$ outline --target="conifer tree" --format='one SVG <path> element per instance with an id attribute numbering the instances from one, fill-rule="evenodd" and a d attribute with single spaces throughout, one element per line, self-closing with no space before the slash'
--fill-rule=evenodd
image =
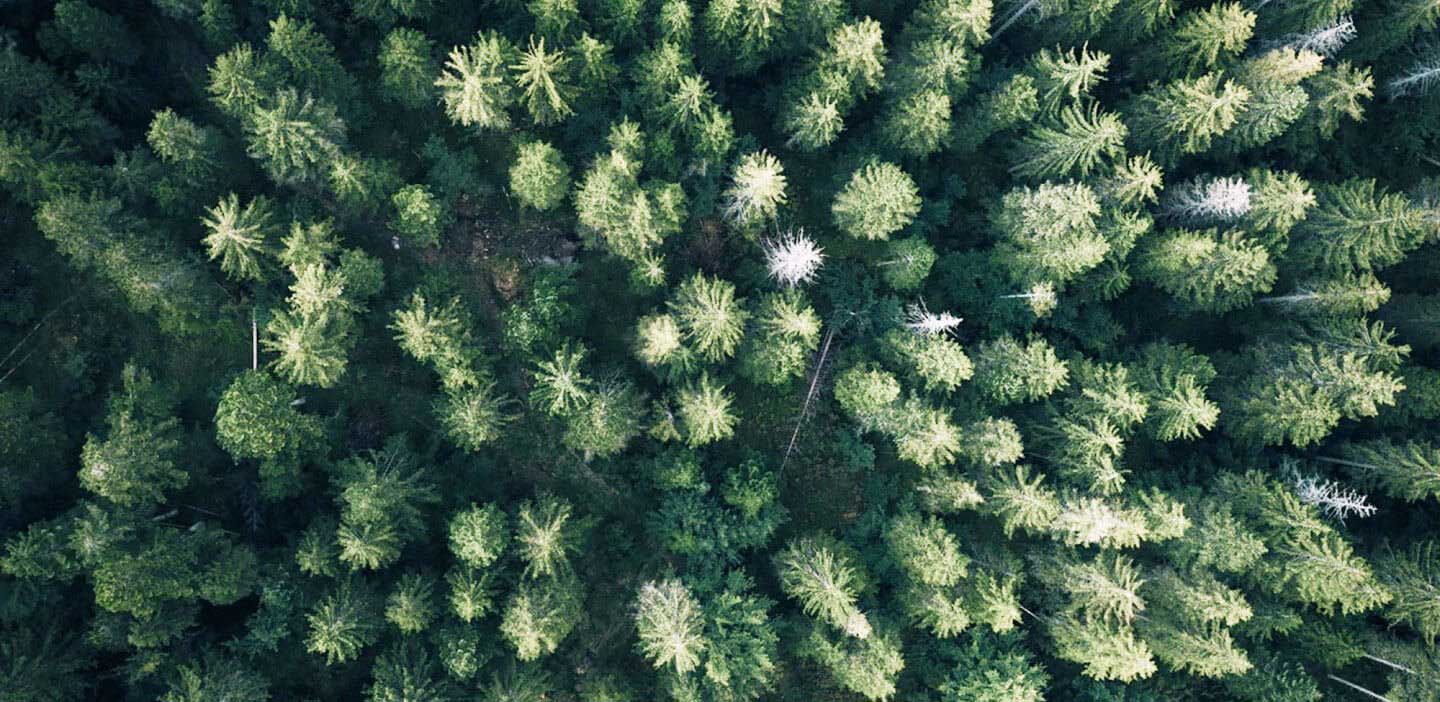
<path id="1" fill-rule="evenodd" d="M 519 53 L 516 63 L 510 67 L 515 75 L 515 82 L 520 91 L 520 98 L 536 124 L 543 126 L 558 123 L 573 114 L 574 110 L 571 106 L 574 90 L 568 76 L 569 62 L 562 49 L 551 52 L 546 50 L 544 36 L 537 41 L 532 36 L 527 48 Z"/>
<path id="2" fill-rule="evenodd" d="M 257 160 L 271 178 L 282 184 L 294 184 L 317 179 L 325 165 L 340 155 L 345 139 L 346 127 L 333 106 L 308 94 L 301 94 L 292 89 L 285 89 L 275 94 L 272 99 L 254 107 L 245 121 L 249 155 Z"/>
<path id="3" fill-rule="evenodd" d="M 872 628 L 869 620 L 857 605 L 857 599 L 864 577 L 857 569 L 848 553 L 836 542 L 826 537 L 802 537 L 792 541 L 776 556 L 775 563 L 782 587 L 787 594 L 799 601 L 806 614 L 839 630 L 852 637 L 863 639 L 871 636 Z"/>
<path id="4" fill-rule="evenodd" d="M 1093 103 L 1088 111 L 1075 104 L 1059 113 L 1058 118 L 1053 124 L 1037 126 L 1020 142 L 1015 164 L 1011 168 L 1011 172 L 1037 179 L 1059 178 L 1069 175 L 1087 176 L 1106 160 L 1114 160 L 1121 156 L 1128 130 L 1118 117 L 1111 113 L 1103 113 Z"/>
<path id="5" fill-rule="evenodd" d="M 1427 214 L 1400 194 L 1378 192 L 1375 180 L 1351 180 L 1318 189 L 1318 206 L 1297 225 L 1293 255 L 1298 262 L 1317 272 L 1338 274 L 1353 271 L 1371 271 L 1392 265 L 1425 239 Z"/>
<path id="6" fill-rule="evenodd" d="M 529 661 L 553 653 L 573 629 L 581 612 L 582 603 L 576 591 L 576 585 L 571 579 L 543 581 L 539 583 L 521 583 L 511 597 L 502 614 L 500 632 L 514 652 L 516 658 L 521 661 Z"/>
<path id="7" fill-rule="evenodd" d="M 508 72 L 516 53 L 512 42 L 493 32 L 480 34 L 472 44 L 454 47 L 447 58 L 445 69 L 434 84 L 441 89 L 447 115 L 452 121 L 462 126 L 475 126 L 485 129 L 507 128 L 510 123 L 508 109 L 515 101 L 514 88 Z"/>
<path id="8" fill-rule="evenodd" d="M 472 504 L 469 509 L 456 513 L 449 522 L 449 542 L 452 553 L 464 563 L 474 568 L 485 568 L 498 560 L 505 551 L 510 539 L 510 532 L 507 517 L 494 504 L 488 504 L 482 507 Z"/>
<path id="9" fill-rule="evenodd" d="M 1388 439 L 1380 439 L 1372 441 L 1345 444 L 1340 447 L 1339 456 L 1321 456 L 1319 460 L 1340 466 L 1366 483 L 1377 485 L 1389 495 L 1409 501 L 1416 501 L 1440 494 L 1440 451 L 1428 442 L 1415 440 L 1397 443 Z"/>
<path id="10" fill-rule="evenodd" d="M 1127 114 L 1132 140 L 1137 147 L 1155 153 L 1162 165 L 1173 164 L 1185 156 L 1201 153 L 1209 149 L 1216 139 L 1232 128 L 1250 100 L 1251 94 L 1247 88 L 1229 80 L 1222 82 L 1221 75 L 1211 72 L 1192 79 L 1179 79 L 1150 89 L 1138 96 L 1131 104 Z"/>
<path id="11" fill-rule="evenodd" d="M 1391 553 L 1380 561 L 1376 570 L 1377 576 L 1393 596 L 1387 610 L 1387 618 L 1394 622 L 1406 625 L 1420 634 L 1428 645 L 1432 645 L 1440 631 L 1440 597 L 1440 564 L 1437 560 L 1435 541 L 1416 543 L 1406 550 Z"/>
<path id="12" fill-rule="evenodd" d="M 578 535 L 571 521 L 573 507 L 565 501 L 552 495 L 542 495 L 539 499 L 525 502 L 518 511 L 515 522 L 515 544 L 517 552 L 526 563 L 525 574 L 527 578 L 557 578 L 569 572 L 571 555 L 578 550 Z"/>
<path id="13" fill-rule="evenodd" d="M 775 217 L 779 207 L 785 202 L 786 179 L 780 162 L 767 152 L 761 151 L 745 155 L 734 168 L 731 185 L 725 192 L 725 213 L 733 221 L 742 226 L 751 226 Z"/>
<path id="14" fill-rule="evenodd" d="M 921 202 L 916 188 L 910 177 L 896 165 L 888 163 L 870 163 L 856 171 L 835 198 L 831 210 L 836 226 L 853 237 L 870 240 L 883 240 L 908 225 L 919 211 Z"/>
<path id="15" fill-rule="evenodd" d="M 700 658 L 707 645 L 703 635 L 700 605 L 683 584 L 675 580 L 667 580 L 657 583 L 652 581 L 641 585 L 635 604 L 635 616 L 640 651 L 657 668 L 671 667 L 678 674 L 688 673 L 700 665 Z"/>
<path id="16" fill-rule="evenodd" d="M 546 142 L 528 142 L 519 147 L 517 156 L 510 170 L 510 191 L 522 205 L 540 211 L 547 211 L 555 208 L 566 200 L 570 184 L 570 172 L 559 151 Z"/>
<path id="17" fill-rule="evenodd" d="M 232 193 L 207 211 L 207 216 L 203 221 L 207 231 L 204 241 L 210 260 L 219 259 L 219 265 L 227 275 L 240 280 L 260 280 L 263 276 L 263 255 L 269 253 L 267 240 L 276 235 L 268 200 L 261 196 L 247 202 L 242 209 L 238 196 Z"/>
<path id="18" fill-rule="evenodd" d="M 734 284 L 697 273 L 682 283 L 669 304 L 685 340 L 703 358 L 709 361 L 719 361 L 733 356 L 743 336 L 745 323 L 749 315 L 743 308 L 743 298 L 736 299 Z"/>
<path id="19" fill-rule="evenodd" d="M 299 486 L 299 464 L 306 455 L 313 452 L 316 442 L 324 435 L 319 419 L 299 412 L 294 405 L 298 399 L 294 390 L 261 369 L 240 374 L 226 389 L 220 398 L 215 415 L 216 437 L 219 444 L 236 460 L 251 459 L 260 461 L 261 491 L 264 496 L 277 498 L 293 493 Z"/>
<path id="20" fill-rule="evenodd" d="M 1091 187 L 1075 183 L 1059 184 L 1048 183 L 1035 188 L 1018 188 L 1006 194 L 992 222 L 1002 239 L 997 247 L 998 262 L 1008 269 L 1013 279 L 1022 282 L 1049 281 L 1062 284 L 1098 265 L 1109 251 L 1109 245 L 1098 229 L 1097 218 L 1100 214 L 1100 204 Z"/>
<path id="21" fill-rule="evenodd" d="M 433 101 L 433 76 L 438 72 L 433 59 L 434 43 L 423 33 L 412 28 L 400 27 L 387 34 L 381 45 L 378 59 L 381 67 L 380 83 L 384 94 L 389 98 L 411 109 L 420 109 Z"/>
<path id="22" fill-rule="evenodd" d="M 677 412 L 687 444 L 693 448 L 729 438 L 733 435 L 737 419 L 731 410 L 733 400 L 722 385 L 715 385 L 708 375 L 702 375 L 698 381 L 680 390 L 676 398 Z"/>
<path id="23" fill-rule="evenodd" d="M 1214 229 L 1205 231 L 1175 230 L 1153 240 L 1144 255 L 1140 268 L 1145 277 L 1177 299 L 1184 306 L 1196 310 L 1217 313 L 1225 312 L 1247 304 L 1258 294 L 1268 292 L 1274 284 L 1276 271 L 1266 250 L 1237 232 L 1217 233 Z"/>
<path id="24" fill-rule="evenodd" d="M 163 502 L 167 491 L 183 487 L 188 481 L 188 473 L 176 464 L 180 446 L 178 421 L 170 413 L 170 402 L 148 372 L 133 365 L 127 365 L 122 374 L 122 387 L 109 399 L 106 419 L 107 431 L 103 439 L 90 435 L 81 452 L 80 484 L 86 489 L 119 505 L 126 506 Z"/>
<path id="25" fill-rule="evenodd" d="M 1178 19 L 1173 30 L 1155 44 L 1153 65 L 1164 70 L 1167 75 L 1195 75 L 1220 67 L 1227 60 L 1239 54 L 1252 36 L 1256 20 L 1256 14 L 1244 8 L 1241 4 L 1221 2 L 1186 13 Z"/>
<path id="26" fill-rule="evenodd" d="M 994 402 L 1002 405 L 1035 400 L 1048 396 L 1066 383 L 1069 375 L 1067 364 L 1056 356 L 1052 347 L 1042 340 L 1030 340 L 1023 344 L 1009 337 L 1003 337 L 994 341 L 983 343 L 976 352 L 975 367 L 975 381 L 983 393 Z"/>

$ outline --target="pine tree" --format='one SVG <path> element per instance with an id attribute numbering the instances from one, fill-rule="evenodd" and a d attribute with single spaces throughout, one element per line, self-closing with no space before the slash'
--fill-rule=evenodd
<path id="1" fill-rule="evenodd" d="M 1433 646 L 1437 636 L 1440 636 L 1440 555 L 1433 540 L 1414 544 L 1405 550 L 1389 553 L 1377 563 L 1376 574 L 1393 597 L 1387 610 L 1387 618 L 1393 622 L 1406 625 L 1420 634 L 1428 645 Z"/>
<path id="2" fill-rule="evenodd" d="M 515 74 L 515 82 L 521 92 L 520 98 L 536 124 L 544 126 L 560 122 L 575 113 L 571 104 L 575 90 L 568 79 L 569 61 L 562 50 L 546 52 L 544 36 L 537 41 L 532 36 L 527 48 L 519 53 L 517 62 L 509 67 Z"/>
<path id="3" fill-rule="evenodd" d="M 448 529 L 450 550 L 460 561 L 473 568 L 485 568 L 496 562 L 505 552 L 510 540 L 510 528 L 505 514 L 491 503 L 482 507 L 472 503 L 469 509 L 458 512 L 451 518 Z"/>
<path id="4" fill-rule="evenodd" d="M 422 632 L 430 626 L 436 615 L 431 601 L 434 586 L 430 579 L 420 574 L 411 573 L 402 577 L 387 600 L 385 612 L 385 619 L 407 635 Z"/>
<path id="5" fill-rule="evenodd" d="M 819 345 L 821 323 L 815 312 L 797 292 L 788 291 L 763 297 L 756 311 L 756 325 L 759 329 L 749 335 L 740 350 L 740 371 L 747 379 L 760 384 L 781 385 L 803 375 L 811 357 Z"/>
<path id="6" fill-rule="evenodd" d="M 1151 242 L 1141 261 L 1140 270 L 1145 277 L 1177 299 L 1183 306 L 1199 311 L 1223 313 L 1250 303 L 1256 294 L 1268 292 L 1274 284 L 1276 271 L 1266 250 L 1237 232 L 1218 233 L 1213 229 L 1205 231 L 1174 230 Z"/>
<path id="7" fill-rule="evenodd" d="M 1075 103 L 1059 114 L 1056 122 L 1036 127 L 1020 141 L 1015 163 L 1010 170 L 1014 173 L 1036 179 L 1052 179 L 1072 175 L 1087 176 L 1104 162 L 1118 159 L 1123 153 L 1123 144 L 1128 134 L 1127 128 L 1117 115 L 1103 112 L 1093 103 L 1087 111 Z"/>
<path id="8" fill-rule="evenodd" d="M 421 31 L 401 26 L 387 34 L 381 45 L 378 59 L 381 67 L 380 84 L 384 95 L 410 109 L 419 109 L 433 102 L 433 76 L 438 72 L 433 58 L 434 50 L 433 42 Z"/>
<path id="9" fill-rule="evenodd" d="M 1426 235 L 1426 213 L 1400 194 L 1377 191 L 1377 181 L 1356 179 L 1319 188 L 1317 206 L 1296 228 L 1293 254 L 1297 262 L 1316 272 L 1338 274 L 1380 269 L 1397 263 L 1409 251 L 1422 243 Z"/>
<path id="10" fill-rule="evenodd" d="M 342 664 L 355 659 L 363 649 L 373 644 L 379 634 L 372 612 L 374 605 L 370 600 L 370 596 L 357 586 L 347 581 L 338 585 L 319 601 L 306 617 L 309 628 L 305 650 L 325 656 L 326 665 Z"/>
<path id="11" fill-rule="evenodd" d="M 792 541 L 774 558 L 783 591 L 799 602 L 805 613 L 853 637 L 863 639 L 869 637 L 872 631 L 870 621 L 857 605 L 858 595 L 865 578 L 853 563 L 852 558 L 838 543 L 827 537 L 800 537 Z"/>
<path id="12" fill-rule="evenodd" d="M 323 168 L 340 155 L 345 141 L 346 126 L 333 106 L 308 94 L 301 94 L 285 88 L 264 104 L 254 106 L 245 123 L 249 155 L 260 163 L 270 177 L 280 184 L 295 184 L 318 179 Z"/>
<path id="13" fill-rule="evenodd" d="M 749 316 L 743 308 L 743 298 L 736 299 L 734 284 L 697 273 L 681 283 L 669 305 L 687 344 L 691 344 L 700 357 L 712 362 L 726 359 L 734 354 L 743 336 L 745 322 Z"/>
<path id="14" fill-rule="evenodd" d="M 894 330 L 883 337 L 886 345 L 912 373 L 918 377 L 926 390 L 942 392 L 952 391 L 973 376 L 973 364 L 960 345 L 947 337 L 939 335 L 919 335 L 906 331 Z"/>
<path id="15" fill-rule="evenodd" d="M 273 225 L 269 201 L 261 195 L 241 206 L 238 196 L 232 193 L 207 211 L 207 217 L 202 220 L 207 230 L 204 242 L 210 260 L 219 259 L 220 267 L 227 275 L 239 280 L 261 280 L 264 276 L 262 269 L 264 255 L 268 253 L 268 240 L 278 233 Z"/>
<path id="16" fill-rule="evenodd" d="M 514 87 L 507 72 L 514 60 L 516 52 L 512 43 L 497 33 L 481 33 L 472 44 L 453 48 L 448 57 L 444 71 L 434 84 L 441 89 L 447 115 L 455 123 L 466 127 L 475 126 L 485 129 L 503 129 L 511 125 L 507 110 L 515 100 Z"/>
<path id="17" fill-rule="evenodd" d="M 1297 601 L 1312 605 L 1323 614 L 1339 611 L 1345 614 L 1364 612 L 1389 602 L 1393 597 L 1375 577 L 1369 564 L 1353 553 L 1351 545 L 1333 531 L 1326 531 L 1317 536 L 1295 534 L 1276 546 L 1274 552 L 1278 564 L 1272 580 L 1267 580 L 1266 587 Z"/>
<path id="18" fill-rule="evenodd" d="M 884 537 L 889 553 L 908 577 L 923 585 L 939 587 L 953 586 L 965 576 L 969 559 L 960 552 L 958 541 L 934 515 L 924 518 L 912 513 L 904 513 L 891 519 L 887 525 Z"/>
<path id="19" fill-rule="evenodd" d="M 1155 44 L 1153 61 L 1156 68 L 1163 68 L 1165 74 L 1197 75 L 1213 69 L 1223 67 L 1223 63 L 1239 54 L 1252 36 L 1257 16 L 1238 3 L 1217 3 L 1208 7 L 1191 11 L 1181 16 L 1172 31 Z"/>
<path id="20" fill-rule="evenodd" d="M 796 652 L 803 657 L 812 659 L 827 669 L 841 686 L 872 701 L 889 699 L 896 691 L 896 678 L 905 665 L 898 638 L 892 633 L 886 632 L 861 639 L 846 637 L 836 640 L 825 630 L 815 626 Z"/>
<path id="21" fill-rule="evenodd" d="M 708 375 L 702 375 L 699 380 L 679 391 L 676 399 L 677 411 L 687 444 L 693 448 L 729 438 L 733 435 L 737 420 L 731 409 L 733 400 L 723 386 L 714 384 Z"/>
<path id="22" fill-rule="evenodd" d="M 870 163 L 855 171 L 842 190 L 836 196 L 831 208 L 835 225 L 852 237 L 870 240 L 886 240 L 892 234 L 906 227 L 920 210 L 921 201 L 916 188 L 910 177 L 896 165 L 888 163 Z"/>
<path id="23" fill-rule="evenodd" d="M 1209 149 L 1216 139 L 1232 128 L 1249 102 L 1251 94 L 1247 88 L 1233 81 L 1221 82 L 1220 74 L 1208 73 L 1197 78 L 1176 80 L 1148 90 L 1137 97 L 1131 104 L 1127 114 L 1132 140 L 1140 149 L 1154 151 L 1162 165 L 1171 165 L 1184 156 L 1201 153 Z"/>
<path id="24" fill-rule="evenodd" d="M 912 158 L 923 158 L 938 152 L 951 142 L 952 104 L 950 96 L 946 92 L 936 89 L 922 91 L 898 99 L 892 103 L 882 117 L 882 129 L 888 141 L 901 153 Z"/>
<path id="25" fill-rule="evenodd" d="M 449 218 L 444 206 L 431 192 L 429 188 L 423 185 L 410 185 L 396 191 L 391 200 L 396 212 L 390 224 L 391 228 L 403 237 L 421 247 L 434 247 L 439 245 L 441 236 Z"/>
<path id="26" fill-rule="evenodd" d="M 678 674 L 685 674 L 697 668 L 707 644 L 703 635 L 700 605 L 686 587 L 676 579 L 658 582 L 650 581 L 641 586 L 636 598 L 635 617 L 639 640 L 638 649 L 657 668 L 671 667 Z"/>
<path id="27" fill-rule="evenodd" d="M 510 191 L 522 205 L 542 212 L 554 209 L 566 200 L 570 184 L 570 172 L 559 151 L 549 143 L 536 141 L 520 145 L 517 156 L 510 170 Z"/>
<path id="28" fill-rule="evenodd" d="M 502 614 L 500 632 L 520 661 L 530 661 L 553 653 L 573 629 L 582 611 L 582 603 L 577 588 L 578 584 L 571 580 L 549 580 L 536 583 L 521 583 L 511 597 Z"/>
<path id="29" fill-rule="evenodd" d="M 298 399 L 294 390 L 264 371 L 257 370 L 243 373 L 230 383 L 220 398 L 215 415 L 216 439 L 220 446 L 237 460 L 251 459 L 260 461 L 261 492 L 264 497 L 277 498 L 292 494 L 299 486 L 299 463 L 310 453 L 323 435 L 323 428 L 318 418 L 300 413 L 295 405 Z"/>
<path id="30" fill-rule="evenodd" d="M 1162 441 L 1198 438 L 1202 433 L 1214 427 L 1220 412 L 1219 407 L 1206 396 L 1205 389 L 1216 376 L 1216 370 L 1205 357 L 1184 346 L 1158 343 L 1141 348 L 1141 359 L 1136 376 L 1137 385 L 1147 397 L 1150 411 L 1146 415 L 1146 428 L 1151 435 Z"/>
<path id="31" fill-rule="evenodd" d="M 1050 629 L 1059 657 L 1084 665 L 1084 675 L 1099 680 L 1115 680 L 1126 682 L 1147 678 L 1157 672 L 1152 653 L 1145 642 L 1137 639 L 1130 628 L 1095 622 L 1082 622 L 1069 618 L 1055 620 Z"/>
<path id="32" fill-rule="evenodd" d="M 138 507 L 146 503 L 164 503 L 166 492 L 184 487 L 190 475 L 176 464 L 179 457 L 179 422 L 170 413 L 170 401 L 163 389 L 157 387 L 150 373 L 131 364 L 123 368 L 121 388 L 109 399 L 106 417 L 107 431 L 103 439 L 89 434 L 81 453 L 80 483 L 86 489 L 119 505 Z"/>
<path id="33" fill-rule="evenodd" d="M 460 621 L 468 623 L 478 620 L 490 612 L 494 606 L 493 596 L 494 578 L 490 572 L 477 572 L 467 568 L 451 570 L 445 579 L 451 590 L 448 599 L 451 611 Z"/>
<path id="34" fill-rule="evenodd" d="M 724 193 L 724 211 L 727 217 L 742 227 L 754 226 L 775 217 L 779 208 L 786 200 L 786 180 L 782 165 L 775 157 L 764 151 L 746 154 L 736 165 L 733 172 L 731 185 Z"/>
<path id="35" fill-rule="evenodd" d="M 1023 187 L 1007 192 L 991 221 L 1001 238 L 996 250 L 998 263 L 1009 269 L 1012 279 L 1024 283 L 1046 281 L 1062 284 L 1098 265 L 1109 251 L 1109 244 L 1101 234 L 1097 222 L 1100 212 L 1100 204 L 1093 190 L 1087 186 L 1074 183 L 1059 184 L 1047 183 L 1035 188 Z"/>
<path id="36" fill-rule="evenodd" d="M 521 505 L 515 520 L 515 546 L 519 556 L 525 561 L 525 576 L 530 579 L 543 578 L 554 579 L 569 572 L 571 556 L 579 549 L 579 535 L 571 522 L 572 508 L 569 503 L 552 495 L 543 495 L 536 500 L 527 501 Z"/>
<path id="37" fill-rule="evenodd" d="M 417 702 L 442 702 L 453 697 L 455 692 L 448 681 L 441 677 L 427 648 L 413 643 L 406 643 L 390 647 L 377 656 L 373 669 L 373 680 L 368 688 L 370 702 L 402 699 Z"/>
<path id="38" fill-rule="evenodd" d="M 1045 48 L 1034 54 L 1027 64 L 1025 73 L 1034 78 L 1042 110 L 1049 116 L 1055 116 L 1061 108 L 1066 106 L 1077 110 L 1100 82 L 1104 80 L 1110 64 L 1110 55 L 1102 51 L 1091 51 L 1087 45 L 1077 50 L 1073 48 L 1067 51 Z"/>
<path id="39" fill-rule="evenodd" d="M 1065 362 L 1060 360 L 1048 343 L 1040 339 L 1032 339 L 1023 344 L 1008 336 L 992 341 L 983 343 L 976 352 L 975 365 L 975 382 L 982 392 L 995 403 L 1003 405 L 1037 400 L 1052 394 L 1067 382 L 1069 371 Z"/>
<path id="40" fill-rule="evenodd" d="M 1379 439 L 1371 441 L 1341 445 L 1338 457 L 1320 456 L 1319 461 L 1338 465 L 1368 484 L 1375 484 L 1391 496 L 1409 501 L 1419 501 L 1431 496 L 1440 496 L 1440 451 L 1428 442 L 1413 440 L 1398 444 L 1388 439 Z"/>
<path id="41" fill-rule="evenodd" d="M 1103 549 L 1115 549 L 1134 548 L 1151 535 L 1148 530 L 1149 525 L 1145 515 L 1141 510 L 1093 497 L 1085 497 L 1069 494 L 1064 496 L 1059 513 L 1048 526 L 1054 537 L 1071 546 L 1098 546 Z"/>
<path id="42" fill-rule="evenodd" d="M 147 142 L 162 160 L 177 167 L 187 177 L 204 180 L 212 176 L 218 165 L 215 160 L 221 142 L 219 134 L 213 129 L 196 124 L 192 121 L 176 114 L 173 110 L 166 109 L 154 114 L 146 134 Z"/>

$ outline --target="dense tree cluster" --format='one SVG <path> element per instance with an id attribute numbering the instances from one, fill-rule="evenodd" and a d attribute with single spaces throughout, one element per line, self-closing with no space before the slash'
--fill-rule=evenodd
<path id="1" fill-rule="evenodd" d="M 1317 702 L 1323 699 L 1440 700 L 1440 0 L 12 0 L 0 3 L 0 675 L 0 701 L 230 700 L 514 701 Z"/>

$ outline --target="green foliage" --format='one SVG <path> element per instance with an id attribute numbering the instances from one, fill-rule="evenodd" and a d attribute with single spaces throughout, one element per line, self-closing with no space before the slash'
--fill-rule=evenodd
<path id="1" fill-rule="evenodd" d="M 378 635 L 378 627 L 374 622 L 374 603 L 370 601 L 370 596 L 348 582 L 343 582 L 324 596 L 306 616 L 309 631 L 305 641 L 306 650 L 324 656 L 327 665 L 341 664 L 355 659 L 363 649 L 374 643 Z"/>
<path id="2" fill-rule="evenodd" d="M 570 171 L 556 147 L 544 142 L 528 142 L 520 146 L 515 161 L 510 170 L 510 191 L 522 205 L 540 211 L 551 210 L 565 201 L 570 185 Z"/>
<path id="3" fill-rule="evenodd" d="M 848 550 L 831 538 L 819 536 L 794 539 L 776 556 L 775 564 L 782 587 L 786 594 L 798 601 L 806 614 L 843 632 L 849 636 L 864 639 L 871 635 L 872 627 L 867 617 L 857 606 L 857 597 L 865 578 L 857 569 Z"/>
<path id="4" fill-rule="evenodd" d="M 1220 75 L 1212 72 L 1193 79 L 1180 79 L 1150 89 L 1138 96 L 1130 106 L 1128 123 L 1134 143 L 1143 149 L 1155 152 L 1163 164 L 1172 164 L 1184 156 L 1201 153 L 1209 149 L 1216 139 L 1235 126 L 1238 116 L 1249 104 L 1252 92 L 1233 81 L 1222 81 Z"/>
<path id="5" fill-rule="evenodd" d="M 203 241 L 211 261 L 218 259 L 221 270 L 236 280 L 260 280 L 264 278 L 264 255 L 270 253 L 268 240 L 278 233 L 273 225 L 269 202 L 262 196 L 247 202 L 242 209 L 238 196 L 232 193 L 208 211 L 203 223 L 208 231 Z"/>
<path id="6" fill-rule="evenodd" d="M 447 116 L 456 124 L 467 127 L 473 126 L 485 129 L 502 129 L 510 126 L 510 117 L 507 111 L 516 99 L 514 86 L 508 70 L 515 58 L 516 51 L 512 42 L 495 32 L 481 33 L 472 44 L 454 47 L 448 55 L 444 70 L 434 84 L 440 89 Z"/>
<path id="7" fill-rule="evenodd" d="M 687 444 L 693 448 L 729 438 L 733 435 L 737 417 L 731 412 L 732 400 L 723 386 L 714 384 L 708 375 L 702 375 L 698 381 L 680 390 L 676 398 L 677 412 Z"/>
<path id="8" fill-rule="evenodd" d="M 1032 339 L 1023 344 L 1008 336 L 983 344 L 977 349 L 975 364 L 975 383 L 988 398 L 999 404 L 1009 404 L 1036 400 L 1050 395 L 1065 384 L 1069 376 L 1068 365 L 1056 356 L 1054 350 L 1044 340 Z"/>
<path id="9" fill-rule="evenodd" d="M 1140 263 L 1140 272 L 1157 286 L 1171 295 L 1185 307 L 1205 312 L 1222 313 L 1247 304 L 1258 294 L 1268 292 L 1274 284 L 1276 272 L 1266 249 L 1237 232 L 1220 234 L 1215 231 L 1174 230 L 1151 240 Z"/>
<path id="10" fill-rule="evenodd" d="M 455 514 L 449 524 L 449 540 L 452 553 L 465 564 L 475 568 L 484 568 L 492 564 L 504 553 L 510 538 L 507 517 L 493 503 L 482 507 L 472 504 L 469 509 Z"/>
<path id="11" fill-rule="evenodd" d="M 403 237 L 421 247 L 434 247 L 438 245 L 448 218 L 442 203 L 424 185 L 411 185 L 396 191 L 392 198 L 395 214 L 391 222 L 391 228 Z"/>
<path id="12" fill-rule="evenodd" d="M 122 373 L 123 385 L 109 400 L 106 418 L 107 431 L 103 439 L 90 434 L 81 452 L 80 484 L 89 491 L 123 506 L 135 506 L 149 502 L 164 503 L 166 491 L 182 488 L 188 481 L 188 473 L 176 465 L 180 450 L 179 423 L 170 413 L 170 403 L 163 389 L 156 387 L 150 372 L 128 364 Z"/>
<path id="13" fill-rule="evenodd" d="M 1017 282 L 1049 281 L 1062 284 L 1100 264 L 1111 248 L 1098 229 L 1097 218 L 1100 214 L 1100 203 L 1089 186 L 1074 183 L 1041 185 L 1037 188 L 1018 188 L 1006 194 L 993 220 L 1001 241 L 995 250 L 999 260 Z"/>
<path id="14" fill-rule="evenodd" d="M 744 299 L 736 297 L 735 286 L 730 282 L 697 273 L 681 283 L 669 305 L 682 333 L 682 338 L 703 358 L 712 362 L 726 359 L 734 354 L 744 334 L 744 327 L 749 315 L 743 308 Z"/>
<path id="15" fill-rule="evenodd" d="M 638 649 L 657 668 L 669 667 L 679 674 L 690 672 L 699 665 L 701 653 L 705 650 L 706 642 L 703 637 L 700 605 L 682 583 L 674 580 L 647 582 L 640 587 L 635 604 L 636 626 L 639 638 Z"/>
<path id="16" fill-rule="evenodd" d="M 888 163 L 871 163 L 857 170 L 836 197 L 831 208 L 835 226 L 853 237 L 869 240 L 884 240 L 908 225 L 919 211 L 921 202 L 916 188 L 910 177 L 896 165 Z"/>
<path id="17" fill-rule="evenodd" d="M 272 178 L 281 183 L 298 184 L 318 180 L 323 168 L 341 155 L 345 140 L 346 127 L 333 106 L 308 94 L 286 89 L 275 94 L 273 98 L 253 107 L 246 119 L 247 153 L 261 165 Z"/>
<path id="18" fill-rule="evenodd" d="M 391 31 L 382 42 L 378 59 L 381 67 L 380 85 L 385 96 L 408 108 L 417 109 L 424 107 L 433 101 L 433 76 L 437 71 L 433 58 L 434 48 L 433 42 L 423 33 L 415 29 L 402 27 Z"/>
<path id="19" fill-rule="evenodd" d="M 294 390 L 263 371 L 250 371 L 240 375 L 228 386 L 220 398 L 215 415 L 216 438 L 219 445 L 237 460 L 248 459 L 261 461 L 262 493 L 274 498 L 292 494 L 298 487 L 298 463 L 314 451 L 315 443 L 323 437 L 322 425 L 317 418 L 303 414 L 296 409 L 297 396 Z"/>
<path id="20" fill-rule="evenodd" d="M 1440 698 L 1440 568 L 1432 526 L 1440 519 L 1440 295 L 1434 294 L 1440 207 L 1435 0 L 1180 3 L 1173 0 L 507 0 L 483 4 L 411 0 L 65 0 L 6 4 L 0 67 L 0 699 L 559 701 L 914 700 L 918 702 L 1430 700 Z"/>

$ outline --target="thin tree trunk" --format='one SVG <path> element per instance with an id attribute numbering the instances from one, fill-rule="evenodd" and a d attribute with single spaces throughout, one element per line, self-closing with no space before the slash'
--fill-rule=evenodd
<path id="1" fill-rule="evenodd" d="M 1346 680 L 1332 674 L 1327 674 L 1327 678 L 1332 680 L 1381 702 L 1394 702 L 1388 698 L 1367 689 L 1361 686 Z"/>
<path id="2" fill-rule="evenodd" d="M 1027 0 L 1011 14 L 1004 21 L 991 35 L 990 40 L 995 40 L 1022 16 L 1027 13 L 1039 3 L 1039 0 Z"/>
<path id="3" fill-rule="evenodd" d="M 801 413 L 788 444 L 782 464 L 778 472 L 777 480 L 782 479 L 802 427 L 808 414 L 809 408 L 817 391 L 820 377 L 837 327 L 833 324 L 827 332 L 823 346 L 809 385 Z"/>
<path id="4" fill-rule="evenodd" d="M 1363 657 L 1391 668 L 1397 670 L 1413 675 L 1417 673 L 1415 671 L 1407 667 L 1373 655 L 1366 653 Z"/>
<path id="5" fill-rule="evenodd" d="M 258 370 L 258 327 L 255 314 L 252 308 L 251 332 L 252 330 L 252 370 Z"/>

